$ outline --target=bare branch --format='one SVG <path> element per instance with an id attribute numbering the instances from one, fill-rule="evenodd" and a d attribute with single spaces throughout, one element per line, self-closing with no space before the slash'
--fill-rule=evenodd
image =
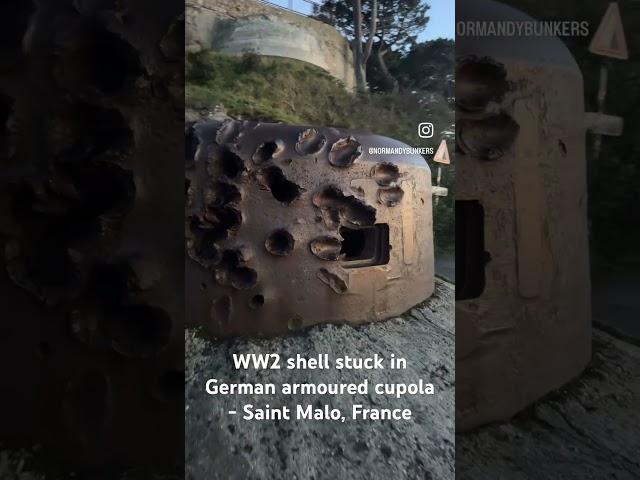
<path id="1" fill-rule="evenodd" d="M 355 31 L 355 47 L 361 54 L 362 50 L 362 42 L 363 38 L 362 25 L 362 9 L 361 0 L 353 0 L 354 11 L 353 11 Z"/>
<path id="2" fill-rule="evenodd" d="M 377 10 L 378 6 L 378 0 L 372 0 L 371 16 L 369 30 L 369 36 L 363 58 L 364 65 L 368 62 L 372 49 L 377 27 L 377 18 L 378 14 Z"/>
<path id="3" fill-rule="evenodd" d="M 366 91 L 366 68 L 363 56 L 363 48 L 362 44 L 363 40 L 362 23 L 362 7 L 361 0 L 353 0 L 353 15 L 354 19 L 355 33 L 353 42 L 355 78 L 358 91 L 362 92 Z"/>

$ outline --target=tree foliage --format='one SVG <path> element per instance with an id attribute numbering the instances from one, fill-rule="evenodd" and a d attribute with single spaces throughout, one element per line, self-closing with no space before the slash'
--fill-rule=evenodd
<path id="1" fill-rule="evenodd" d="M 417 43 L 417 37 L 426 28 L 429 18 L 427 14 L 430 6 L 421 0 L 378 0 L 377 23 L 376 30 L 374 34 L 376 45 L 380 47 L 380 41 L 387 48 L 406 52 L 413 44 Z M 315 17 L 334 26 L 339 30 L 350 40 L 354 40 L 355 28 L 353 20 L 353 0 L 326 0 L 323 5 L 315 7 Z M 363 0 L 362 5 L 363 24 L 366 28 L 370 23 L 373 0 Z M 370 31 L 365 31 L 366 37 L 370 35 Z"/>
<path id="2" fill-rule="evenodd" d="M 449 82 L 453 79 L 455 68 L 455 45 L 453 40 L 443 38 L 415 45 L 401 60 L 394 71 L 401 84 L 406 88 L 416 90 L 435 91 L 445 93 L 449 88 Z"/>
<path id="3" fill-rule="evenodd" d="M 397 91 L 398 87 L 398 82 L 391 72 L 387 63 L 386 57 L 395 54 L 406 54 L 417 42 L 418 35 L 426 29 L 429 19 L 427 14 L 430 7 L 421 0 L 326 0 L 324 4 L 315 8 L 315 14 L 316 18 L 333 25 L 339 30 L 351 41 L 357 57 L 357 47 L 370 41 L 379 72 L 387 90 Z M 361 21 L 359 25 L 354 16 L 354 9 L 361 7 Z M 376 21 L 371 22 L 374 14 Z"/>

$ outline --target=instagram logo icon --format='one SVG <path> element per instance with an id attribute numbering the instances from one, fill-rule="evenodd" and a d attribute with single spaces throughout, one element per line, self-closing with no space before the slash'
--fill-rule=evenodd
<path id="1" fill-rule="evenodd" d="M 434 127 L 432 123 L 420 123 L 418 127 L 418 134 L 420 138 L 432 138 L 434 134 Z"/>

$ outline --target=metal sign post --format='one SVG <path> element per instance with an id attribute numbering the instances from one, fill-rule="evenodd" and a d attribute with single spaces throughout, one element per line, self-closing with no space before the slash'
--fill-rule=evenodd
<path id="1" fill-rule="evenodd" d="M 623 118 L 604 115 L 608 83 L 608 76 L 609 58 L 614 58 L 624 60 L 628 59 L 628 51 L 619 8 L 617 2 L 612 2 L 609 6 L 588 49 L 593 53 L 605 57 L 601 67 L 597 100 L 598 106 L 598 113 L 587 113 L 585 119 L 585 128 L 596 135 L 595 137 L 592 157 L 594 162 L 599 158 L 602 147 L 602 135 L 619 136 L 623 133 Z"/>
<path id="2" fill-rule="evenodd" d="M 448 196 L 448 189 L 444 187 L 441 187 L 442 173 L 442 165 L 448 165 L 451 163 L 447 145 L 446 140 L 442 140 L 433 160 L 434 162 L 438 163 L 437 176 L 436 182 L 437 184 L 432 190 L 435 197 L 434 201 L 434 205 L 438 205 L 440 197 Z"/>

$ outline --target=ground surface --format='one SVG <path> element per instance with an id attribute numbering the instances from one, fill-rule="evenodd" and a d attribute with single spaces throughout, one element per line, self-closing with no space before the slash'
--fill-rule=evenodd
<path id="1" fill-rule="evenodd" d="M 31 460 L 31 452 L 23 451 L 18 451 L 2 450 L 1 445 L 0 446 L 0 479 L 7 480 L 44 480 L 46 476 L 32 472 L 28 465 Z"/>
<path id="2" fill-rule="evenodd" d="M 454 290 L 451 284 L 438 280 L 434 296 L 400 318 L 356 328 L 348 326 L 317 326 L 298 336 L 259 341 L 254 340 L 210 341 L 202 339 L 192 331 L 186 333 L 186 478 L 195 480 L 276 479 L 337 479 L 344 480 L 367 479 L 454 479 Z M 401 400 L 384 396 L 295 397 L 279 396 L 264 398 L 211 397 L 204 392 L 205 383 L 208 378 L 239 382 L 325 382 L 358 383 L 367 377 L 371 383 L 413 383 L 421 379 L 434 384 L 437 394 L 432 396 L 408 396 Z M 246 403 L 281 405 L 323 402 L 349 413 L 353 403 L 382 408 L 412 408 L 415 421 L 399 422 L 368 422 L 250 421 L 225 413 Z M 333 358 L 349 354 L 362 357 L 394 353 L 407 359 L 407 370 L 363 372 L 359 371 L 312 370 L 302 371 L 277 370 L 236 372 L 231 359 L 231 353 L 266 353 L 277 352 L 285 357 L 326 353 Z"/>
<path id="3" fill-rule="evenodd" d="M 637 299 L 640 292 L 640 259 L 636 259 L 634 263 L 628 263 L 620 265 L 614 264 L 599 266 L 592 282 L 593 296 L 593 315 L 594 323 L 604 329 L 625 338 L 630 342 L 640 346 L 640 304 Z"/>
<path id="4" fill-rule="evenodd" d="M 640 348 L 595 329 L 594 334 L 594 355 L 592 364 L 580 379 L 537 403 L 508 423 L 486 427 L 470 434 L 458 435 L 456 439 L 456 478 L 464 480 L 515 480 L 560 479 L 567 480 L 606 479 L 631 480 L 640 478 L 640 445 L 638 429 L 640 419 Z"/>
<path id="5" fill-rule="evenodd" d="M 442 252 L 436 252 L 435 261 L 435 269 L 436 275 L 445 280 L 452 283 L 455 283 L 455 252 L 447 251 Z"/>

